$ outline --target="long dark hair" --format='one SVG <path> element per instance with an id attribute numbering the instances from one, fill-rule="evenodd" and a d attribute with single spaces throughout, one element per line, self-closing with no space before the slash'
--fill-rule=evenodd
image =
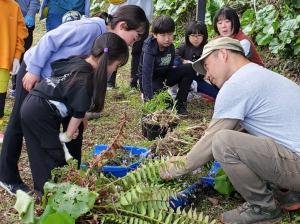
<path id="1" fill-rule="evenodd" d="M 128 46 L 124 40 L 116 34 L 109 32 L 101 35 L 96 38 L 92 46 L 91 55 L 99 59 L 98 67 L 94 74 L 93 78 L 92 104 L 90 110 L 92 112 L 99 112 L 103 110 L 105 100 L 107 85 L 107 66 L 112 63 L 116 61 L 120 61 L 120 67 L 126 64 L 128 60 L 129 54 Z"/>
<path id="2" fill-rule="evenodd" d="M 118 8 L 116 12 L 112 15 L 105 13 L 96 14 L 95 16 L 97 16 L 105 20 L 106 25 L 109 25 L 113 30 L 117 24 L 118 23 L 122 21 L 126 22 L 127 26 L 127 30 L 136 30 L 140 28 L 143 33 L 147 30 L 148 32 L 149 28 L 149 22 L 147 18 L 143 9 L 138 6 L 134 5 L 126 5 Z"/>
<path id="3" fill-rule="evenodd" d="M 223 17 L 223 18 L 227 19 L 231 21 L 233 34 L 237 34 L 239 32 L 240 28 L 240 21 L 237 12 L 232 8 L 227 6 L 223 6 L 223 7 L 218 10 L 220 11 L 217 11 L 214 17 L 213 22 L 214 29 L 217 34 L 220 35 L 220 34 L 217 27 L 218 20 Z"/>
<path id="4" fill-rule="evenodd" d="M 190 43 L 189 39 L 189 35 L 194 34 L 199 34 L 203 35 L 203 40 L 200 45 L 199 47 L 205 47 L 203 46 L 207 43 L 208 37 L 208 33 L 206 25 L 203 22 L 199 21 L 193 21 L 189 22 L 186 28 L 185 35 L 185 41 L 186 45 L 191 46 L 189 47 L 194 46 Z"/>

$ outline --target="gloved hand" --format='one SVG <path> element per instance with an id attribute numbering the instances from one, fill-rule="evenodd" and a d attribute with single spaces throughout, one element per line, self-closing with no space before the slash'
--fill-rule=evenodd
<path id="1" fill-rule="evenodd" d="M 11 70 L 12 74 L 16 74 L 18 71 L 20 67 L 20 60 L 16 58 L 14 58 L 13 61 L 12 72 Z"/>
<path id="2" fill-rule="evenodd" d="M 64 152 L 65 158 L 65 159 L 67 162 L 72 159 L 73 159 L 73 158 L 69 152 L 69 151 L 65 143 L 70 142 L 72 140 L 71 137 L 70 138 L 67 134 L 67 132 L 63 132 L 59 133 L 59 138 L 62 144 Z"/>
<path id="3" fill-rule="evenodd" d="M 24 19 L 25 19 L 25 22 L 26 26 L 31 27 L 33 27 L 35 24 L 35 17 L 27 15 L 26 15 Z"/>
<path id="4" fill-rule="evenodd" d="M 59 138 L 62 143 L 67 143 L 71 141 L 73 139 L 69 136 L 68 136 L 67 132 L 63 132 L 59 133 Z"/>

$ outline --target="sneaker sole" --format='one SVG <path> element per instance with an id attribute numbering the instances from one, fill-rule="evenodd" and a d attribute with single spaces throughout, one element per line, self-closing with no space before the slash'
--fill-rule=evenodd
<path id="1" fill-rule="evenodd" d="M 9 188 L 8 189 L 6 185 L 4 185 L 1 181 L 0 183 L 0 187 L 1 187 L 7 192 L 11 195 L 14 196 L 16 196 L 16 194 L 12 192 Z"/>
<path id="2" fill-rule="evenodd" d="M 282 219 L 282 217 L 280 217 L 270 220 L 263 221 L 257 222 L 254 223 L 256 224 L 270 224 L 279 223 Z M 223 217 L 221 215 L 221 221 L 220 219 L 221 223 L 228 223 L 230 222 L 225 222 L 223 221 Z"/>
<path id="3" fill-rule="evenodd" d="M 272 220 L 268 220 L 259 222 L 256 222 L 256 224 L 270 224 L 279 223 L 282 219 L 282 217 L 277 218 Z"/>
<path id="4" fill-rule="evenodd" d="M 281 208 L 287 211 L 294 211 L 300 209 L 300 202 L 298 203 L 296 203 L 288 205 L 284 205 L 280 206 Z"/>

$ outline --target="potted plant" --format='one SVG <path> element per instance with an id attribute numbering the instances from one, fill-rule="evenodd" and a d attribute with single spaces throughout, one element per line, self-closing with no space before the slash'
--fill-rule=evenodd
<path id="1" fill-rule="evenodd" d="M 142 130 L 143 136 L 150 140 L 154 140 L 157 137 L 164 137 L 170 128 L 171 130 L 177 126 L 179 119 L 174 108 L 175 103 L 172 98 L 167 91 L 162 91 L 157 94 L 150 100 L 144 104 L 142 109 L 143 111 L 143 115 L 141 120 L 142 126 Z"/>

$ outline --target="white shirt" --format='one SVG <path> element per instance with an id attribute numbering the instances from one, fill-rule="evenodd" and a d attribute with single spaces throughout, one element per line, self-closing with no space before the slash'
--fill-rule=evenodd
<path id="1" fill-rule="evenodd" d="M 217 95 L 213 118 L 216 119 L 224 119 L 228 118 L 241 120 L 241 123 L 248 132 L 256 136 L 264 136 L 272 138 L 276 142 L 292 150 L 300 155 L 300 87 L 295 83 L 281 75 L 267 69 L 254 63 L 250 63 L 237 70 L 224 84 Z"/>

